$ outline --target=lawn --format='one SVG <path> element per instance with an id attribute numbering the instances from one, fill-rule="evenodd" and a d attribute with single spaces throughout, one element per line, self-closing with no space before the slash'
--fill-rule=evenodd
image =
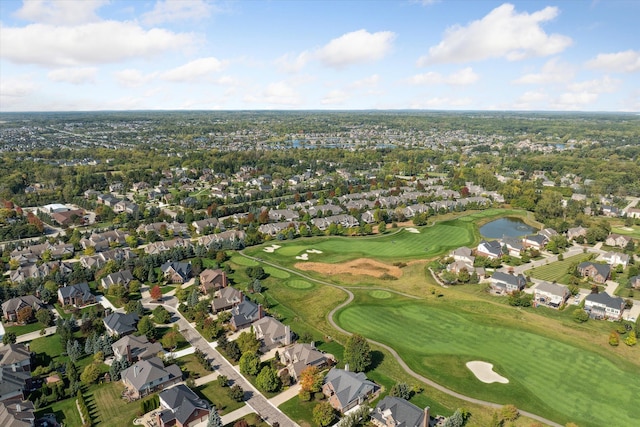
<path id="1" fill-rule="evenodd" d="M 132 425 L 140 407 L 140 401 L 132 402 L 128 403 L 121 398 L 121 394 L 124 389 L 124 385 L 118 381 L 97 386 L 94 390 L 87 395 L 85 399 L 90 410 L 92 419 L 95 425 L 110 426 L 117 426 Z"/>
<path id="2" fill-rule="evenodd" d="M 315 426 L 313 419 L 313 408 L 320 402 L 318 401 L 302 402 L 297 395 L 291 399 L 285 402 L 278 407 L 283 412 L 302 427 L 308 427 Z"/>
<path id="3" fill-rule="evenodd" d="M 82 425 L 81 419 L 75 403 L 75 398 L 71 398 L 55 402 L 48 406 L 40 408 L 36 411 L 36 416 L 41 416 L 47 413 L 51 413 L 55 414 L 56 420 L 63 423 L 67 426 L 73 427 Z"/>
<path id="4" fill-rule="evenodd" d="M 18 336 L 33 332 L 39 331 L 46 327 L 41 323 L 36 321 L 36 322 L 31 323 L 24 325 L 19 325 L 5 326 L 5 333 L 14 332 Z"/>
<path id="5" fill-rule="evenodd" d="M 577 264 L 588 259 L 593 255 L 589 254 L 579 254 L 560 261 L 553 262 L 549 264 L 529 270 L 531 277 L 550 282 L 554 282 L 565 284 L 569 284 L 570 273 L 568 273 L 569 267 L 573 264 Z"/>
<path id="6" fill-rule="evenodd" d="M 633 426 L 638 419 L 632 409 L 640 405 L 640 367 L 612 354 L 608 357 L 601 351 L 592 351 L 586 346 L 580 347 L 573 342 L 517 328 L 518 321 L 510 322 L 492 316 L 491 310 L 514 310 L 482 303 L 485 313 L 477 314 L 456 308 L 459 304 L 441 304 L 437 300 L 413 301 L 395 296 L 381 302 L 359 292 L 357 301 L 339 312 L 336 319 L 341 326 L 394 347 L 414 370 L 448 387 L 474 397 L 506 404 L 513 403 L 518 407 L 563 422 L 572 421 L 585 426 L 605 425 L 615 418 L 617 426 Z M 493 363 L 496 371 L 510 380 L 509 384 L 482 384 L 464 365 L 470 360 L 480 360 Z M 591 374 L 597 365 L 597 375 Z"/>
<path id="7" fill-rule="evenodd" d="M 221 415 L 229 413 L 244 406 L 245 402 L 237 402 L 229 397 L 228 393 L 229 387 L 224 388 L 219 386 L 217 381 L 213 381 L 198 387 L 194 390 L 205 398 L 215 406 Z"/>
<path id="8" fill-rule="evenodd" d="M 611 231 L 613 233 L 630 236 L 631 237 L 636 239 L 640 239 L 640 226 L 635 225 L 631 227 L 621 226 L 612 226 Z"/>

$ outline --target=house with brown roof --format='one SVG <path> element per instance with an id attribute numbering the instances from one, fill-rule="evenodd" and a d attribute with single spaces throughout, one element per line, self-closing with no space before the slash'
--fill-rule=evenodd
<path id="1" fill-rule="evenodd" d="M 35 419 L 36 419 L 34 411 L 35 409 L 34 405 L 31 401 L 19 399 L 12 399 L 0 402 L 0 425 L 4 427 L 31 427 L 35 426 Z"/>
<path id="2" fill-rule="evenodd" d="M 92 294 L 87 282 L 77 284 L 64 286 L 58 289 L 58 301 L 62 306 L 71 305 L 78 307 L 96 303 L 96 297 Z"/>
<path id="3" fill-rule="evenodd" d="M 6 301 L 1 305 L 3 314 L 3 318 L 7 321 L 13 322 L 17 321 L 17 312 L 26 307 L 31 307 L 34 313 L 39 309 L 44 308 L 44 303 L 38 298 L 32 295 L 26 295 L 13 298 Z"/>
<path id="4" fill-rule="evenodd" d="M 287 347 L 280 352 L 280 360 L 283 365 L 286 365 L 286 368 L 293 379 L 297 380 L 304 369 L 310 366 L 314 366 L 320 369 L 327 367 L 333 362 L 333 359 L 328 355 L 316 349 L 314 343 L 297 343 Z"/>
<path id="5" fill-rule="evenodd" d="M 220 289 L 227 287 L 228 283 L 226 274 L 223 270 L 219 269 L 206 269 L 199 274 L 200 281 L 200 291 L 204 294 L 211 294 Z"/>
<path id="6" fill-rule="evenodd" d="M 182 373 L 178 365 L 174 364 L 165 367 L 161 359 L 156 356 L 147 360 L 142 360 L 127 368 L 121 372 L 122 381 L 127 389 L 131 397 L 135 399 L 139 398 L 177 383 L 182 380 Z"/>
<path id="7" fill-rule="evenodd" d="M 605 244 L 609 246 L 616 246 L 621 248 L 625 248 L 626 246 L 632 239 L 631 237 L 613 233 L 612 233 L 605 239 Z"/>
<path id="8" fill-rule="evenodd" d="M 239 304 L 245 298 L 242 292 L 230 286 L 220 289 L 217 297 L 212 300 L 212 309 L 214 313 L 225 310 L 229 309 Z"/>
<path id="9" fill-rule="evenodd" d="M 590 262 L 583 262 L 578 265 L 578 271 L 583 277 L 587 277 L 591 278 L 594 282 L 599 283 L 605 283 L 609 279 L 611 271 L 611 267 L 607 264 L 601 264 Z"/>
<path id="10" fill-rule="evenodd" d="M 132 335 L 126 335 L 111 345 L 114 355 L 116 359 L 124 358 L 132 363 L 142 360 L 146 360 L 155 357 L 160 353 L 164 353 L 162 346 L 159 342 L 150 343 L 145 335 L 138 336 Z"/>
<path id="11" fill-rule="evenodd" d="M 257 339 L 263 343 L 263 349 L 267 351 L 272 348 L 282 346 L 290 345 L 292 341 L 292 333 L 289 326 L 284 324 L 270 316 L 266 316 L 253 323 L 253 328 Z"/>

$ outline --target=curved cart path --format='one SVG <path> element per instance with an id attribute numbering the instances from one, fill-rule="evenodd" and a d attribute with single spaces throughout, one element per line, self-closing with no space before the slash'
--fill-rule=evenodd
<path id="1" fill-rule="evenodd" d="M 503 405 L 475 398 L 461 394 L 445 387 L 417 373 L 410 368 L 393 348 L 385 344 L 370 339 L 366 339 L 371 343 L 381 347 L 388 351 L 408 374 L 420 381 L 444 393 L 464 401 L 484 406 L 498 409 L 502 407 Z M 352 335 L 352 333 L 341 328 L 334 320 L 334 316 L 336 312 L 350 304 L 354 298 L 354 294 L 348 289 L 353 289 L 358 287 L 346 287 L 314 278 L 302 273 L 256 257 L 250 256 L 241 251 L 239 253 L 246 258 L 280 269 L 314 282 L 339 289 L 347 293 L 348 297 L 345 301 L 333 308 L 328 314 L 328 320 L 332 327 L 341 332 L 347 335 Z M 524 411 L 519 409 L 520 414 L 535 420 L 554 427 L 563 427 L 562 425 L 532 413 Z M 384 290 L 411 298 L 416 299 L 421 299 L 415 296 L 389 289 L 381 288 L 375 288 Z M 368 287 L 360 289 L 373 289 Z"/>

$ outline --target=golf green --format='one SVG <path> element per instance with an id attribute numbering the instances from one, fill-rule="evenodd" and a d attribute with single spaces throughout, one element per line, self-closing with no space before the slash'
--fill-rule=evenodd
<path id="1" fill-rule="evenodd" d="M 342 327 L 393 347 L 414 370 L 448 387 L 468 395 L 505 404 L 512 403 L 521 408 L 556 420 L 573 421 L 582 426 L 594 426 L 611 425 L 613 419 L 616 426 L 635 426 L 638 418 L 635 411 L 640 405 L 640 375 L 637 368 L 627 363 L 615 363 L 599 354 L 539 335 L 519 330 L 497 322 L 485 321 L 482 316 L 435 307 L 427 303 L 410 301 L 395 298 L 378 303 L 354 303 L 338 313 L 336 320 Z M 463 365 L 473 359 L 493 363 L 496 370 L 509 379 L 509 384 L 483 384 Z"/>
<path id="2" fill-rule="evenodd" d="M 390 292 L 382 290 L 374 290 L 370 292 L 369 291 L 369 295 L 374 298 L 379 299 L 387 299 L 391 297 L 392 296 Z"/>
<path id="3" fill-rule="evenodd" d="M 312 287 L 313 285 L 310 283 L 306 281 L 299 279 L 291 279 L 286 282 L 286 284 L 290 287 L 297 289 L 307 289 Z"/>
<path id="4" fill-rule="evenodd" d="M 264 266 L 264 271 L 271 276 L 277 278 L 282 279 L 286 279 L 290 277 L 289 273 L 280 269 L 270 266 Z"/>

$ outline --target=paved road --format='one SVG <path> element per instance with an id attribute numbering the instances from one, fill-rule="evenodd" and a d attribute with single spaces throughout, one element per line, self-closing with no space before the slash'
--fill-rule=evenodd
<path id="1" fill-rule="evenodd" d="M 205 353 L 207 357 L 216 369 L 219 375 L 225 375 L 234 384 L 240 385 L 245 391 L 245 402 L 270 425 L 277 421 L 281 427 L 300 427 L 272 404 L 241 375 L 218 351 L 214 349 L 176 309 L 177 301 L 176 297 L 168 297 L 162 303 L 173 316 L 177 316 L 180 331 L 191 345 Z M 143 305 L 147 308 L 152 309 L 158 305 L 147 300 L 143 300 Z"/>
<path id="2" fill-rule="evenodd" d="M 393 348 L 374 340 L 368 339 L 368 341 L 389 351 L 399 364 L 408 374 L 422 382 L 444 393 L 452 396 L 464 401 L 493 408 L 501 408 L 503 405 L 477 399 L 464 395 L 449 389 L 413 371 Z M 345 330 L 338 326 L 333 317 L 336 312 L 349 304 L 353 301 L 354 297 L 353 293 L 348 288 L 324 281 L 316 279 L 301 273 L 264 260 L 259 258 L 249 256 L 240 251 L 240 254 L 247 258 L 263 263 L 315 282 L 340 289 L 347 293 L 348 297 L 347 300 L 335 307 L 328 315 L 328 320 L 332 327 L 348 336 L 353 334 Z M 520 414 L 535 420 L 554 427 L 564 427 L 559 424 L 532 413 L 520 410 Z M 418 297 L 412 295 L 402 294 L 406 296 L 417 299 Z M 401 294 L 401 293 L 386 289 L 385 290 Z"/>

